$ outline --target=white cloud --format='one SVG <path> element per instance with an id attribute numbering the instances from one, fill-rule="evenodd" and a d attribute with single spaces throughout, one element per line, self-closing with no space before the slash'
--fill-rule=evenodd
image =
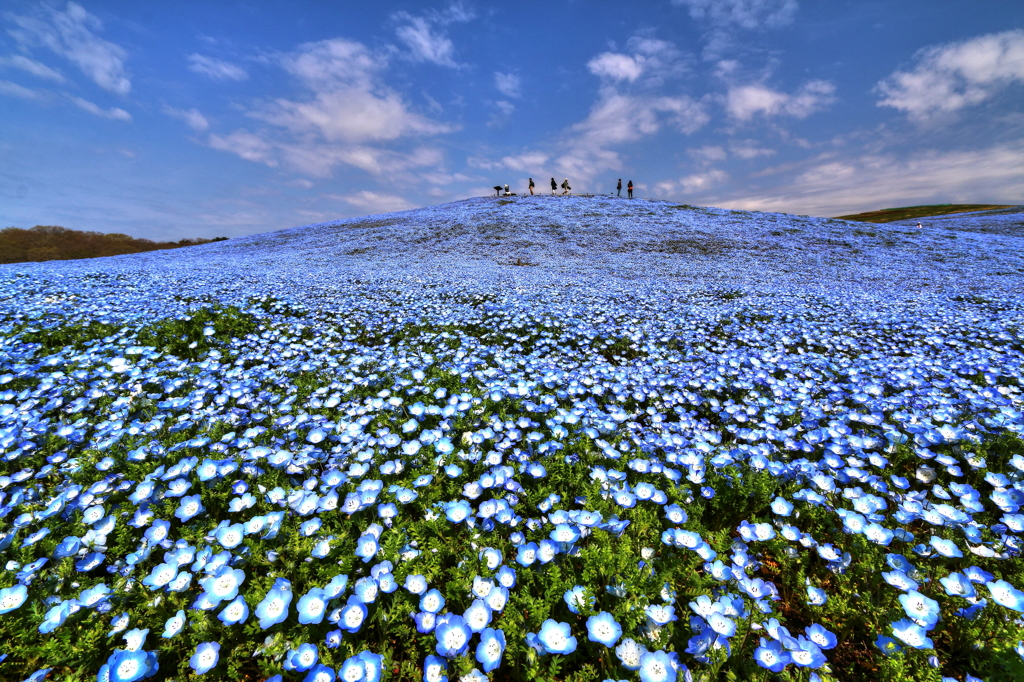
<path id="1" fill-rule="evenodd" d="M 877 105 L 892 107 L 906 113 L 912 120 L 923 121 L 981 103 L 1015 83 L 1024 83 L 1024 30 L 1017 30 L 985 35 L 961 42 L 925 48 L 915 55 L 916 65 L 909 70 L 897 70 L 876 87 L 884 95 Z"/>
<path id="2" fill-rule="evenodd" d="M 728 155 L 725 149 L 720 146 L 706 146 L 699 148 L 695 148 L 688 150 L 688 154 L 699 161 L 706 163 L 726 160 Z"/>
<path id="3" fill-rule="evenodd" d="M 728 175 L 723 171 L 716 169 L 689 175 L 674 181 L 663 181 L 656 184 L 654 190 L 660 196 L 676 196 L 680 193 L 689 193 L 700 192 L 720 183 L 727 179 Z"/>
<path id="4" fill-rule="evenodd" d="M 775 28 L 791 23 L 798 8 L 797 0 L 673 0 L 674 4 L 687 7 L 692 18 L 707 22 L 715 26 L 738 26 L 748 30 L 762 27 Z"/>
<path id="5" fill-rule="evenodd" d="M 763 156 L 771 156 L 775 154 L 776 150 L 760 147 L 756 140 L 749 139 L 747 140 L 734 140 L 729 142 L 729 150 L 732 155 L 747 160 Z"/>
<path id="6" fill-rule="evenodd" d="M 507 168 L 513 170 L 527 173 L 536 172 L 548 163 L 550 157 L 547 153 L 533 151 L 513 156 L 506 156 L 501 161 L 502 165 Z"/>
<path id="7" fill-rule="evenodd" d="M 587 65 L 589 70 L 597 76 L 617 81 L 624 80 L 632 82 L 639 78 L 643 70 L 642 64 L 634 57 L 625 54 L 611 53 L 606 52 L 594 57 Z"/>
<path id="8" fill-rule="evenodd" d="M 67 81 L 60 72 L 42 63 L 21 55 L 13 55 L 5 58 L 0 58 L 0 66 L 5 66 L 18 68 L 31 74 L 37 77 L 61 83 Z"/>
<path id="9" fill-rule="evenodd" d="M 835 101 L 835 84 L 820 80 L 813 80 L 806 83 L 793 95 L 771 89 L 761 84 L 755 84 L 731 87 L 726 96 L 726 109 L 730 116 L 742 121 L 747 121 L 757 114 L 763 114 L 767 116 L 782 115 L 804 118 Z"/>
<path id="10" fill-rule="evenodd" d="M 45 96 L 45 92 L 31 89 L 6 80 L 0 80 L 0 94 L 28 100 L 42 100 Z"/>
<path id="11" fill-rule="evenodd" d="M 245 160 L 265 164 L 272 167 L 277 166 L 278 162 L 274 156 L 274 147 L 262 138 L 245 130 L 238 130 L 225 136 L 211 134 L 208 139 L 208 144 L 211 148 L 236 154 Z"/>
<path id="12" fill-rule="evenodd" d="M 102 88 L 119 95 L 127 95 L 131 89 L 131 82 L 124 67 L 127 52 L 119 46 L 98 37 L 94 32 L 102 29 L 102 22 L 77 3 L 69 2 L 65 11 L 43 6 L 37 16 L 24 16 L 8 15 L 17 28 L 8 29 L 8 33 L 23 46 L 30 47 L 42 46 L 74 63 L 80 70 Z"/>
<path id="13" fill-rule="evenodd" d="M 499 72 L 495 72 L 495 87 L 504 95 L 509 98 L 517 98 L 521 96 L 521 81 L 519 76 L 511 73 Z"/>
<path id="14" fill-rule="evenodd" d="M 336 197 L 352 205 L 369 213 L 381 213 L 408 210 L 416 206 L 402 197 L 394 195 L 378 193 L 364 190 L 352 195 Z"/>
<path id="15" fill-rule="evenodd" d="M 588 69 L 594 74 L 611 83 L 624 82 L 634 83 L 643 76 L 642 84 L 648 87 L 658 86 L 667 78 L 680 75 L 687 70 L 685 55 L 671 42 L 643 36 L 634 36 L 627 41 L 627 50 L 632 54 L 606 52 L 596 56 L 587 63 Z"/>
<path id="16" fill-rule="evenodd" d="M 248 73 L 238 65 L 222 60 L 194 53 L 188 56 L 189 70 L 204 75 L 215 81 L 242 81 L 248 79 Z"/>
<path id="17" fill-rule="evenodd" d="M 383 74 L 388 65 L 387 54 L 374 53 L 361 43 L 338 38 L 300 45 L 295 51 L 278 56 L 278 63 L 309 92 L 305 99 L 278 99 L 258 104 L 246 112 L 249 117 L 270 125 L 256 134 L 242 130 L 225 137 L 212 135 L 208 143 L 215 148 L 237 154 L 248 160 L 274 165 L 280 162 L 305 175 L 328 177 L 336 166 L 344 164 L 375 174 L 394 174 L 442 162 L 439 150 L 423 147 L 407 152 L 394 151 L 380 146 L 409 138 L 420 138 L 447 132 L 452 128 L 411 111 L 404 99 L 384 83 Z"/>
<path id="18" fill-rule="evenodd" d="M 203 132 L 209 128 L 209 121 L 195 108 L 186 110 L 164 105 L 162 109 L 164 113 L 180 120 L 184 122 L 196 132 Z"/>
<path id="19" fill-rule="evenodd" d="M 910 155 L 870 154 L 843 156 L 824 156 L 809 161 L 793 176 L 772 187 L 760 189 L 752 194 L 706 195 L 707 202 L 731 208 L 772 211 L 825 216 L 843 215 L 890 206 L 924 205 L 938 203 L 1024 203 L 1024 141 L 1016 141 L 981 149 L 945 151 L 925 150 Z M 779 170 L 780 175 L 794 172 L 790 166 Z"/>
<path id="20" fill-rule="evenodd" d="M 111 120 L 116 120 L 130 122 L 132 119 L 131 115 L 125 110 L 115 107 L 108 109 L 104 109 L 92 102 L 79 97 L 68 95 L 69 99 L 80 108 L 94 115 Z"/>
<path id="21" fill-rule="evenodd" d="M 468 22 L 475 18 L 475 14 L 460 3 L 452 3 L 444 11 L 430 10 L 423 16 L 414 16 L 406 12 L 395 12 L 391 18 L 400 24 L 396 29 L 396 35 L 409 48 L 408 58 L 414 61 L 435 63 L 442 66 L 455 67 L 459 66 L 454 59 L 454 45 L 443 29 L 451 24 Z"/>
<path id="22" fill-rule="evenodd" d="M 510 102 L 503 100 L 498 100 L 493 103 L 495 110 L 488 123 L 488 127 L 499 128 L 506 124 L 515 110 L 515 106 Z"/>

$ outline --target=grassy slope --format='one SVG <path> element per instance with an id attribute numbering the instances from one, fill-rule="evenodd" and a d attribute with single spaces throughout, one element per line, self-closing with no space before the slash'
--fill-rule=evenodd
<path id="1" fill-rule="evenodd" d="M 876 211 L 836 217 L 840 219 L 876 223 L 883 223 L 901 220 L 968 212 L 973 212 L 1009 208 L 1013 207 L 1009 205 L 959 204 L 941 204 L 937 205 L 917 206 L 885 209 Z"/>

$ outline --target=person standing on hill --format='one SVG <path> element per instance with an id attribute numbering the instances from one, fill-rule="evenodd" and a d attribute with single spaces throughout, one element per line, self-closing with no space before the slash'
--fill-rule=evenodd
<path id="1" fill-rule="evenodd" d="M 571 188 L 568 182 L 568 178 L 565 178 L 561 186 L 563 189 L 563 195 L 569 194 Z"/>
<path id="2" fill-rule="evenodd" d="M 631 180 L 630 180 L 627 187 L 628 193 L 628 198 L 633 198 L 633 184 Z"/>
<path id="3" fill-rule="evenodd" d="M 554 178 L 552 176 L 551 181 L 551 191 L 552 195 L 554 195 L 556 190 L 557 190 L 557 184 Z"/>
<path id="4" fill-rule="evenodd" d="M 621 193 L 622 185 L 621 179 L 618 179 L 617 185 L 616 190 L 617 188 L 617 196 L 621 197 Z"/>
<path id="5" fill-rule="evenodd" d="M 529 177 L 529 190 L 531 195 L 534 195 L 534 190 L 535 184 L 531 177 L 530 179 Z"/>

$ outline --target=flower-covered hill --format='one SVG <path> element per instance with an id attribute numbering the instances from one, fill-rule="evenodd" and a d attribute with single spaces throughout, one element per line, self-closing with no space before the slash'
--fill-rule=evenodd
<path id="1" fill-rule="evenodd" d="M 19 679 L 47 668 L 54 679 L 345 679 L 711 679 L 777 674 L 786 679 L 1020 679 L 1024 506 L 1024 341 L 1024 237 L 1020 213 L 951 216 L 924 229 L 595 197 L 481 198 L 418 210 L 302 227 L 188 249 L 86 261 L 0 266 L 0 656 L 0 679 Z"/>

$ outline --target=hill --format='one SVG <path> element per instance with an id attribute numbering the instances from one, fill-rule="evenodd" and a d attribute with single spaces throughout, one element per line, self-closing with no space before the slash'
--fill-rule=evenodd
<path id="1" fill-rule="evenodd" d="M 1020 212 L 944 216 L 924 230 L 898 222 L 882 225 L 601 197 L 487 198 L 306 226 L 183 249 L 93 259 L 0 265 L 0 611 L 0 679 L 24 679 L 45 664 L 54 679 L 183 679 L 199 671 L 207 680 L 557 680 L 658 679 L 778 679 L 865 682 L 953 679 L 1021 680 L 1024 600 L 1024 235 Z"/>
<path id="2" fill-rule="evenodd" d="M 227 238 L 205 239 L 186 239 L 175 242 L 157 242 L 117 233 L 102 233 L 90 231 L 79 231 L 57 226 L 38 226 L 28 229 L 10 227 L 0 230 L 0 264 L 11 263 L 93 258 L 178 248 L 223 240 Z"/>
<path id="3" fill-rule="evenodd" d="M 851 215 L 839 216 L 838 219 L 876 223 L 883 223 L 901 220 L 909 220 L 960 213 L 988 212 L 1001 209 L 1019 209 L 1020 207 L 1009 205 L 967 204 L 963 205 L 949 204 L 917 206 L 898 208 L 891 208 Z"/>

